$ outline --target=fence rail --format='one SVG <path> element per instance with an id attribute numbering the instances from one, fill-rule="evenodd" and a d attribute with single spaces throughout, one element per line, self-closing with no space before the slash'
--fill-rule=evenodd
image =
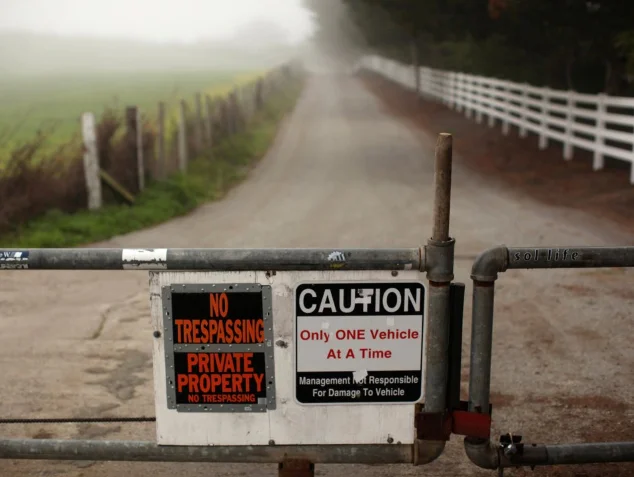
<path id="1" fill-rule="evenodd" d="M 570 161 L 573 157 L 575 148 L 593 152 L 593 170 L 601 170 L 604 166 L 605 158 L 611 158 L 630 163 L 630 182 L 634 185 L 634 98 L 609 96 L 604 94 L 592 95 L 553 89 L 457 72 L 437 70 L 421 66 L 419 75 L 420 95 L 441 103 L 481 123 L 485 115 L 491 128 L 500 120 L 503 134 L 508 134 L 510 125 L 518 127 L 520 137 L 526 137 L 529 131 L 539 135 L 539 149 L 545 149 L 550 139 L 563 144 L 563 158 Z M 365 56 L 355 67 L 376 73 L 412 90 L 416 90 L 416 74 L 412 66 L 377 56 Z"/>

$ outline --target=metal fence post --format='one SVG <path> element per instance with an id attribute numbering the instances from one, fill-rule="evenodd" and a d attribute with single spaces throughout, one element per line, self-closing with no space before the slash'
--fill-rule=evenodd
<path id="1" fill-rule="evenodd" d="M 425 393 L 424 414 L 439 416 L 439 422 L 443 420 L 447 410 L 447 390 L 449 366 L 450 322 L 450 286 L 453 279 L 454 239 L 449 236 L 452 154 L 452 135 L 443 133 L 438 136 L 435 155 L 435 194 L 432 235 L 425 249 L 425 268 L 429 282 L 429 301 L 425 348 L 426 354 Z M 439 434 L 426 439 L 416 441 L 415 464 L 427 463 L 436 459 L 444 449 L 446 436 Z"/>

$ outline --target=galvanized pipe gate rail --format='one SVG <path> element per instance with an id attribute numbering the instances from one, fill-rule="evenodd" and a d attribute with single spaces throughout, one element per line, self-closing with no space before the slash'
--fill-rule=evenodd
<path id="1" fill-rule="evenodd" d="M 163 445 L 153 442 L 40 439 L 0 439 L 0 459 L 12 459 L 266 463 L 279 463 L 280 475 L 313 475 L 315 463 L 408 464 L 420 465 L 432 462 L 441 455 L 450 435 L 463 435 L 467 457 L 480 468 L 501 470 L 508 467 L 634 461 L 634 442 L 540 445 L 523 444 L 520 437 L 503 436 L 497 441 L 491 440 L 490 377 L 491 373 L 494 288 L 499 274 L 510 269 L 586 268 L 599 267 L 634 267 L 634 247 L 560 247 L 510 248 L 499 246 L 486 251 L 478 257 L 472 267 L 473 293 L 469 393 L 467 402 L 460 401 L 460 380 L 464 284 L 453 282 L 454 250 L 455 241 L 449 233 L 452 157 L 452 137 L 441 133 L 436 148 L 435 198 L 432 236 L 424 248 L 388 249 L 177 249 L 145 250 L 109 249 L 38 249 L 5 251 L 0 258 L 0 269 L 23 270 L 145 270 L 160 274 L 172 271 L 221 272 L 263 272 L 268 277 L 277 273 L 307 271 L 331 273 L 331 278 L 350 271 L 387 272 L 395 277 L 408 271 L 425 272 L 428 280 L 425 347 L 424 397 L 413 404 L 412 443 L 395 442 L 388 437 L 387 443 L 280 445 L 271 440 L 267 445 Z"/>

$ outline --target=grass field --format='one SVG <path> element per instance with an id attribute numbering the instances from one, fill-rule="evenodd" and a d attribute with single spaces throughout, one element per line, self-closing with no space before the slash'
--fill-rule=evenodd
<path id="1" fill-rule="evenodd" d="M 263 110 L 257 113 L 246 131 L 224 139 L 215 144 L 213 149 L 205 152 L 191 162 L 187 174 L 178 173 L 163 182 L 152 182 L 137 198 L 135 205 L 109 205 L 95 212 L 84 211 L 68 214 L 55 210 L 24 224 L 12 232 L 0 236 L 0 247 L 18 248 L 45 247 L 72 247 L 105 239 L 160 223 L 173 217 L 185 214 L 204 202 L 221 198 L 231 187 L 245 177 L 253 164 L 265 153 L 274 139 L 282 118 L 293 108 L 303 86 L 302 78 L 287 83 L 285 90 L 268 99 Z"/>
<path id="2" fill-rule="evenodd" d="M 212 95 L 223 95 L 234 86 L 248 82 L 260 75 L 261 71 L 247 72 L 238 72 L 211 70 L 181 72 L 140 73 L 124 72 L 104 72 L 97 74 L 84 74 L 36 76 L 0 76 L 0 164 L 17 147 L 31 140 L 39 130 L 54 129 L 39 154 L 45 154 L 70 141 L 79 138 L 79 117 L 84 112 L 93 112 L 98 118 L 107 107 L 112 107 L 123 112 L 125 106 L 139 106 L 145 116 L 155 117 L 158 101 L 165 101 L 171 116 L 175 117 L 178 101 L 184 99 L 191 103 L 196 92 L 202 92 Z"/>

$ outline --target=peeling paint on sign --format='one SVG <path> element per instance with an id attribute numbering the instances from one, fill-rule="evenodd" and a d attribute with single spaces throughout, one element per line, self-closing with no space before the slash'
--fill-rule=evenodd
<path id="1" fill-rule="evenodd" d="M 361 370 L 353 372 L 353 381 L 356 383 L 360 383 L 364 381 L 368 375 L 368 374 L 367 370 Z"/>

